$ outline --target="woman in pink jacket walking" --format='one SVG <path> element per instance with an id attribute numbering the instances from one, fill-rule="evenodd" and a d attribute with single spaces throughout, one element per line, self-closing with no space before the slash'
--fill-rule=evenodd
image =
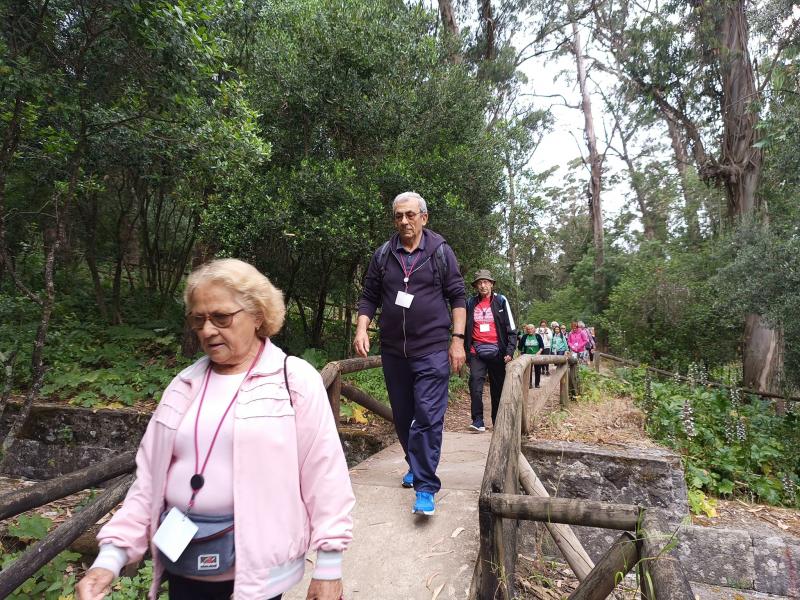
<path id="1" fill-rule="evenodd" d="M 101 600 L 124 565 L 139 561 L 149 548 L 154 560 L 154 579 L 149 598 L 156 598 L 162 579 L 168 581 L 169 600 L 275 600 L 303 578 L 307 550 L 316 550 L 316 562 L 307 600 L 338 600 L 342 594 L 341 567 L 342 553 L 351 541 L 354 497 L 343 452 L 322 380 L 313 366 L 298 358 L 289 358 L 268 339 L 281 329 L 286 311 L 281 293 L 253 266 L 230 258 L 211 262 L 191 273 L 184 293 L 187 321 L 196 334 L 206 356 L 180 373 L 167 387 L 141 441 L 136 460 L 136 478 L 121 507 L 99 533 L 100 555 L 77 587 L 79 600 Z"/>
<path id="2" fill-rule="evenodd" d="M 579 360 L 586 362 L 587 356 L 586 347 L 588 342 L 587 337 L 579 327 L 578 322 L 572 320 L 571 325 L 571 329 L 567 337 L 567 341 L 570 351 L 576 355 Z"/>

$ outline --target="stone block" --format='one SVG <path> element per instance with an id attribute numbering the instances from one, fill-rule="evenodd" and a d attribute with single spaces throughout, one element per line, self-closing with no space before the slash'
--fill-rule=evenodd
<path id="1" fill-rule="evenodd" d="M 678 529 L 678 539 L 677 554 L 689 580 L 708 584 L 748 590 L 756 589 L 755 582 L 756 576 L 753 551 L 753 542 L 748 532 L 740 530 L 717 528 L 709 528 L 689 525 Z"/>
<path id="2" fill-rule="evenodd" d="M 793 598 L 800 598 L 800 540 L 757 533 L 752 534 L 755 569 L 755 589 L 761 592 Z"/>
<path id="3" fill-rule="evenodd" d="M 656 507 L 664 510 L 671 523 L 678 525 L 688 513 L 687 491 L 679 456 L 660 448 L 611 448 L 574 442 L 544 441 L 523 442 L 522 451 L 552 497 L 573 498 Z M 596 561 L 604 554 L 619 535 L 618 531 L 586 527 L 574 527 L 575 532 L 592 559 Z M 536 526 L 532 523 L 521 524 L 519 541 L 521 550 L 532 553 L 535 549 Z"/>

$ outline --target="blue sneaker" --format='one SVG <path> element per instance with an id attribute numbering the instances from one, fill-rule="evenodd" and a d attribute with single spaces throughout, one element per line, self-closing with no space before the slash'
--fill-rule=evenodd
<path id="1" fill-rule="evenodd" d="M 424 492 L 416 492 L 416 500 L 412 509 L 412 513 L 416 514 L 420 513 L 427 516 L 433 515 L 435 511 L 434 496 L 432 493 Z"/>
<path id="2" fill-rule="evenodd" d="M 414 477 L 412 472 L 409 468 L 409 471 L 403 476 L 401 484 L 403 488 L 412 488 L 414 483 Z"/>
<path id="3" fill-rule="evenodd" d="M 478 432 L 485 432 L 486 430 L 483 419 L 482 418 L 478 418 L 471 424 L 469 428 L 473 431 Z"/>

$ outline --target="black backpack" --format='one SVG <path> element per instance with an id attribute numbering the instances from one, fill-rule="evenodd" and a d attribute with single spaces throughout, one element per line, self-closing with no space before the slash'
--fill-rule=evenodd
<path id="1" fill-rule="evenodd" d="M 434 280 L 435 286 L 442 291 L 448 275 L 448 264 L 444 252 L 445 243 L 441 243 L 436 249 L 433 262 Z M 390 254 L 390 241 L 385 242 L 378 250 L 377 255 L 377 264 L 379 272 L 381 285 L 384 278 Z"/>

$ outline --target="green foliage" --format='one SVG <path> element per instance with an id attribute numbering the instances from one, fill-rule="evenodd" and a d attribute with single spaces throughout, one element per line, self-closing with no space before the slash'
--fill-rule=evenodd
<path id="1" fill-rule="evenodd" d="M 8 600 L 29 600 L 35 598 L 39 600 L 63 600 L 67 598 L 72 598 L 76 582 L 76 574 L 77 570 L 74 563 L 80 558 L 80 554 L 69 551 L 63 551 L 52 560 L 39 570 L 6 598 Z M 21 552 L 5 553 L 0 562 L 0 568 L 4 569 L 9 566 L 20 556 Z"/>
<path id="2" fill-rule="evenodd" d="M 152 560 L 147 560 L 134 576 L 130 577 L 121 577 L 113 583 L 111 593 L 108 597 L 108 600 L 138 600 L 147 596 L 152 582 L 153 574 L 153 567 Z M 161 586 L 161 592 L 158 597 L 159 600 L 167 600 L 168 596 L 168 592 L 166 592 L 166 581 Z"/>
<path id="3" fill-rule="evenodd" d="M 774 404 L 753 396 L 742 398 L 723 389 L 700 386 L 694 387 L 673 382 L 650 380 L 643 369 L 627 369 L 618 371 L 628 382 L 634 398 L 645 413 L 647 433 L 655 440 L 673 449 L 682 456 L 688 488 L 719 496 L 733 496 L 759 500 L 766 503 L 799 506 L 796 491 L 800 478 L 800 431 L 797 411 L 791 411 L 785 416 L 775 414 Z"/>
<path id="4" fill-rule="evenodd" d="M 12 523 L 8 527 L 8 534 L 15 537 L 24 542 L 29 542 L 42 539 L 47 533 L 52 523 L 51 519 L 35 514 L 30 515 L 21 515 Z"/>
<path id="5" fill-rule="evenodd" d="M 729 363 L 735 356 L 735 350 L 741 334 L 741 323 L 732 312 L 719 306 L 719 289 L 713 278 L 720 263 L 719 253 L 712 246 L 699 251 L 687 252 L 678 248 L 662 248 L 657 246 L 631 257 L 609 297 L 609 305 L 600 318 L 601 328 L 607 332 L 611 353 L 647 361 L 660 368 L 685 370 L 691 362 L 703 362 L 708 367 Z"/>

